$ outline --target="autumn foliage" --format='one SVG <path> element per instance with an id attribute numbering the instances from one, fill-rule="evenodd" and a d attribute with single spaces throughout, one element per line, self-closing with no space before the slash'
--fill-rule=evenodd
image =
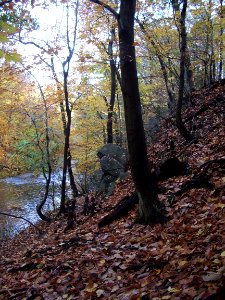
<path id="1" fill-rule="evenodd" d="M 193 105 L 187 109 L 183 116 L 186 124 L 197 138 L 196 142 L 187 146 L 170 119 L 164 119 L 157 137 L 149 147 L 149 156 L 156 167 L 171 155 L 170 143 L 173 139 L 175 146 L 175 154 L 188 163 L 190 170 L 189 174 L 175 177 L 159 182 L 159 199 L 165 204 L 168 218 L 167 223 L 152 227 L 135 224 L 136 209 L 130 211 L 128 215 L 100 229 L 97 224 L 122 198 L 135 192 L 131 176 L 118 185 L 114 194 L 107 199 L 97 199 L 96 206 L 97 212 L 91 216 L 82 215 L 83 198 L 78 199 L 77 223 L 73 230 L 65 232 L 66 220 L 62 217 L 48 226 L 42 223 L 38 224 L 46 231 L 41 237 L 31 228 L 19 234 L 14 239 L 2 242 L 0 253 L 1 257 L 0 268 L 0 299 L 133 299 L 169 299 L 176 300 L 225 299 L 225 225 L 225 199 L 224 195 L 225 179 L 224 169 L 225 127 L 223 122 L 225 85 L 223 81 L 193 94 Z M 198 175 L 203 175 L 210 184 L 206 187 L 192 186 L 185 190 L 181 190 Z"/>

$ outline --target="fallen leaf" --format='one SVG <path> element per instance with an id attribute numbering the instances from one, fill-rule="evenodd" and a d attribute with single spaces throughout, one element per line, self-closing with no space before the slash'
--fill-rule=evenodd
<path id="1" fill-rule="evenodd" d="M 169 287 L 167 290 L 171 293 L 181 292 L 180 291 L 180 290 L 175 288 Z"/>
<path id="2" fill-rule="evenodd" d="M 222 278 L 222 274 L 220 273 L 212 272 L 208 272 L 207 274 L 202 276 L 202 279 L 206 282 L 212 282 L 217 281 Z"/>
<path id="3" fill-rule="evenodd" d="M 100 297 L 104 295 L 104 290 L 100 289 L 96 290 L 96 293 L 97 297 Z"/>

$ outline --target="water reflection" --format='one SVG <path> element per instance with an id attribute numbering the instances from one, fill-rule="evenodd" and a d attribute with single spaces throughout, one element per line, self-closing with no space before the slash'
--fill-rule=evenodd
<path id="1" fill-rule="evenodd" d="M 45 181 L 43 177 L 35 177 L 31 174 L 26 174 L 14 177 L 10 177 L 0 180 L 0 211 L 24 217 L 32 222 L 36 222 L 39 218 L 36 212 L 36 206 L 40 201 L 44 195 L 45 185 Z M 10 236 L 14 235 L 29 225 L 28 223 L 21 219 L 17 219 L 12 217 L 4 216 L 0 214 L 0 239 Z M 55 176 L 54 193 L 52 187 L 51 189 L 50 196 L 46 205 L 45 210 L 52 210 L 55 203 L 55 206 L 59 201 L 59 181 Z"/>

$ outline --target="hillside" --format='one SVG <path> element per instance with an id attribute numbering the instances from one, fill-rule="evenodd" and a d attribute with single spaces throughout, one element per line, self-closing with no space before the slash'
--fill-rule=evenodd
<path id="1" fill-rule="evenodd" d="M 1 256 L 0 267 L 0 299 L 50 299 L 115 299 L 122 300 L 131 299 L 178 300 L 201 299 L 214 300 L 225 299 L 225 170 L 224 166 L 225 152 L 225 124 L 224 120 L 225 106 L 225 80 L 207 89 L 195 92 L 192 99 L 193 105 L 188 107 L 183 117 L 188 127 L 197 133 L 197 142 L 186 146 L 170 119 L 163 119 L 160 130 L 153 143 L 149 147 L 149 157 L 156 166 L 171 155 L 170 146 L 172 140 L 175 146 L 174 153 L 187 162 L 191 173 L 159 182 L 159 199 L 165 203 L 168 219 L 165 224 L 159 224 L 153 227 L 135 224 L 136 210 L 130 211 L 128 215 L 102 228 L 98 228 L 98 223 L 123 197 L 132 194 L 134 187 L 130 177 L 119 184 L 113 195 L 101 202 L 101 207 L 94 216 L 78 215 L 75 229 L 64 232 L 67 222 L 63 217 L 48 226 L 42 222 L 38 224 L 46 233 L 39 237 L 33 228 L 29 228 L 11 240 L 2 243 L 0 251 Z M 198 177 L 203 178 L 199 185 L 187 185 Z"/>

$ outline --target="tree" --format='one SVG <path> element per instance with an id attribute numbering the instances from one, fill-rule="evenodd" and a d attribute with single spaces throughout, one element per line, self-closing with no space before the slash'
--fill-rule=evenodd
<path id="1" fill-rule="evenodd" d="M 112 127 L 113 121 L 113 113 L 115 100 L 116 92 L 116 64 L 113 55 L 113 45 L 115 38 L 115 28 L 112 27 L 111 32 L 111 37 L 109 41 L 108 48 L 108 52 L 110 59 L 110 65 L 111 83 L 110 100 L 108 104 L 108 113 L 107 132 L 107 143 L 113 143 L 113 125 Z"/>
<path id="2" fill-rule="evenodd" d="M 106 128 L 107 120 L 99 117 L 102 115 L 107 115 L 105 104 L 101 96 L 96 96 L 93 91 L 82 90 L 82 84 L 79 84 L 79 90 L 81 91 L 82 95 L 76 104 L 76 124 L 75 128 L 72 128 L 71 135 L 74 136 L 74 139 L 72 151 L 73 156 L 76 161 L 76 166 L 77 176 L 79 180 L 78 184 L 83 193 L 87 193 L 88 192 L 95 187 L 97 187 L 98 181 L 98 171 L 100 167 L 99 160 L 96 155 L 100 147 L 102 147 L 106 142 Z"/>
<path id="3" fill-rule="evenodd" d="M 70 137 L 71 127 L 72 115 L 71 117 L 72 109 L 69 101 L 68 82 L 68 78 L 71 60 L 73 56 L 75 49 L 76 37 L 78 18 L 78 12 L 79 0 L 77 0 L 75 4 L 75 15 L 74 32 L 71 45 L 70 43 L 69 34 L 69 24 L 68 26 L 69 18 L 69 13 L 68 2 L 67 5 L 67 25 L 66 29 L 68 57 L 62 62 L 63 72 L 63 83 L 64 91 L 65 109 L 67 118 L 66 127 L 64 131 L 65 138 L 64 147 L 63 170 L 62 185 L 61 196 L 60 209 L 59 213 L 65 213 L 65 206 L 66 176 L 67 170 L 69 167 L 69 171 L 72 177 L 72 166 L 68 164 L 68 157 L 70 154 L 70 158 L 69 162 L 71 162 L 70 143 Z M 72 179 L 72 187 L 76 197 L 78 193 L 75 183 L 74 178 L 69 177 Z"/>
<path id="4" fill-rule="evenodd" d="M 37 24 L 35 22 L 31 17 L 30 11 L 24 9 L 24 5 L 27 1 L 19 1 L 7 0 L 5 1 L 0 1 L 0 40 L 1 44 L 0 51 L 0 58 L 4 58 L 7 61 L 22 62 L 22 57 L 11 47 L 15 45 L 13 40 L 15 35 L 18 31 L 22 29 L 31 30 L 35 29 Z M 21 10 L 23 10 L 22 19 L 20 14 Z"/>
<path id="5" fill-rule="evenodd" d="M 41 155 L 41 162 L 42 173 L 45 179 L 45 191 L 44 196 L 41 202 L 36 206 L 36 210 L 40 218 L 45 221 L 49 222 L 50 218 L 43 214 L 42 209 L 44 206 L 48 198 L 50 185 L 51 184 L 52 168 L 51 161 L 50 148 L 50 144 L 49 123 L 49 116 L 47 102 L 42 88 L 39 82 L 37 82 L 44 107 L 44 118 L 45 136 L 45 140 L 44 147 L 41 146 L 40 137 L 38 130 L 36 121 L 34 117 L 28 113 L 28 114 L 31 119 L 33 126 L 34 124 L 36 134 L 37 146 L 40 151 Z M 47 172 L 46 170 L 47 167 Z"/>
<path id="6" fill-rule="evenodd" d="M 95 61 L 98 56 L 98 61 L 93 68 L 94 73 L 99 77 L 101 72 L 103 74 L 102 83 L 104 87 L 100 87 L 98 83 L 98 89 L 105 102 L 108 111 L 107 118 L 107 143 L 119 143 L 117 122 L 119 115 L 117 107 L 115 105 L 117 99 L 117 94 L 121 92 L 119 84 L 120 84 L 120 77 L 118 69 L 118 47 L 119 45 L 115 19 L 111 19 L 110 14 L 104 14 L 100 19 L 94 10 L 83 10 L 83 14 L 88 17 L 82 28 L 81 39 L 85 38 L 85 42 L 91 43 L 97 49 L 91 53 L 90 49 L 86 50 L 82 50 L 82 59 L 86 62 L 90 63 Z M 118 1 L 114 0 L 113 3 L 115 11 L 118 6 Z M 92 18 L 92 22 L 88 22 L 89 18 Z M 107 35 L 107 41 L 104 39 Z M 104 35 L 100 34 L 104 31 Z M 104 29 L 102 30 L 103 25 Z"/>
<path id="7" fill-rule="evenodd" d="M 71 65 L 71 61 L 74 54 L 77 35 L 78 14 L 79 0 L 69 5 L 69 1 L 64 2 L 61 4 L 66 6 L 65 9 L 66 15 L 62 26 L 65 32 L 57 33 L 57 37 L 53 37 L 52 41 L 43 41 L 39 42 L 33 41 L 25 41 L 20 31 L 19 34 L 19 41 L 26 45 L 32 45 L 41 50 L 41 54 L 37 55 L 40 61 L 45 63 L 45 64 L 52 72 L 56 83 L 58 100 L 60 104 L 61 116 L 63 125 L 64 137 L 63 165 L 61 191 L 60 214 L 65 212 L 66 208 L 65 206 L 66 202 L 66 185 L 67 171 L 69 174 L 70 184 L 73 194 L 74 199 L 78 194 L 78 190 L 76 186 L 71 163 L 72 159 L 70 145 L 70 137 L 72 118 L 72 113 L 73 105 L 70 100 L 69 85 L 69 73 Z M 62 70 L 62 80 L 60 81 L 56 75 L 53 61 L 53 57 L 56 57 L 61 66 Z M 59 35 L 63 38 L 64 45 L 62 46 L 57 43 Z M 73 11 L 73 16 L 70 16 L 70 7 Z M 59 54 L 60 50 L 63 58 L 60 59 Z M 72 26 L 72 35 L 70 31 Z M 51 63 L 48 62 L 50 57 Z M 74 24 L 71 26 L 71 21 Z M 58 29 L 62 31 L 62 28 Z"/>
<path id="8" fill-rule="evenodd" d="M 175 106 L 175 99 L 174 94 L 169 83 L 169 71 L 170 71 L 165 61 L 164 55 L 161 50 L 163 48 L 158 46 L 158 42 L 157 44 L 152 37 L 152 34 L 147 31 L 143 22 L 141 22 L 137 17 L 136 20 L 139 25 L 141 30 L 147 38 L 151 45 L 154 50 L 156 56 L 159 62 L 165 84 L 168 97 L 168 108 L 171 114 L 172 114 L 173 110 Z"/>
<path id="9" fill-rule="evenodd" d="M 116 19 L 118 24 L 119 38 L 120 61 L 121 75 L 121 84 L 124 103 L 125 117 L 127 136 L 129 157 L 132 175 L 139 198 L 139 222 L 146 224 L 162 221 L 163 215 L 160 203 L 158 199 L 154 177 L 150 170 L 147 154 L 147 150 L 144 130 L 142 117 L 140 96 L 139 92 L 134 41 L 134 20 L 136 5 L 136 0 L 121 0 L 119 14 L 110 6 L 99 0 L 90 0 L 90 1 L 98 4 L 107 10 L 111 12 Z"/>
<path id="10" fill-rule="evenodd" d="M 182 107 L 184 98 L 185 80 L 186 65 L 187 57 L 187 37 L 185 21 L 186 21 L 187 0 L 183 0 L 183 6 L 181 11 L 179 20 L 180 22 L 180 29 L 179 27 L 181 40 L 180 43 L 180 68 L 179 85 L 179 89 L 177 105 L 176 114 L 176 124 L 179 131 L 186 141 L 189 141 L 193 139 L 192 135 L 190 133 L 185 126 L 182 120 Z M 177 12 L 177 10 L 178 2 L 175 0 L 173 2 L 173 8 L 174 6 Z"/>

